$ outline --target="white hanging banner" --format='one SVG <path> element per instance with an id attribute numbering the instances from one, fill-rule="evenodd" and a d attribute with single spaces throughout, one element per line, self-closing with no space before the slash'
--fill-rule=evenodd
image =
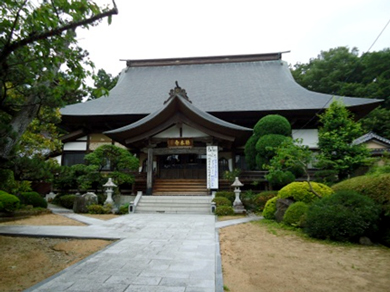
<path id="1" fill-rule="evenodd" d="M 207 157 L 207 165 L 206 163 L 207 169 L 207 189 L 218 189 L 219 176 L 218 175 L 218 146 L 207 146 L 207 153 L 206 151 Z"/>

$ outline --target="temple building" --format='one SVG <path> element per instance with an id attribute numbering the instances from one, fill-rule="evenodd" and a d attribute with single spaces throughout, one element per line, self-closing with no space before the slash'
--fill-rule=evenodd
<path id="1" fill-rule="evenodd" d="M 190 182 L 196 180 L 200 182 L 202 191 L 206 193 L 219 188 L 219 180 L 224 171 L 236 168 L 245 170 L 244 146 L 258 120 L 268 114 L 279 114 L 288 119 L 292 126 L 294 138 L 303 138 L 304 143 L 314 149 L 317 147 L 318 114 L 322 113 L 334 99 L 341 99 L 349 110 L 359 119 L 378 106 L 381 100 L 334 96 L 310 91 L 302 87 L 294 81 L 287 63 L 282 60 L 282 53 L 167 59 L 135 60 L 126 60 L 126 68 L 121 72 L 117 85 L 110 91 L 108 96 L 82 103 L 67 106 L 61 110 L 62 118 L 62 127 L 70 133 L 63 137 L 63 154 L 58 158 L 62 165 L 70 165 L 83 162 L 83 156 L 103 144 L 113 144 L 125 147 L 140 159 L 139 174 L 145 174 L 146 185 L 137 190 L 149 194 L 168 191 L 173 193 L 175 189 L 165 190 L 162 184 L 164 180 L 185 180 L 187 192 L 191 192 Z"/>

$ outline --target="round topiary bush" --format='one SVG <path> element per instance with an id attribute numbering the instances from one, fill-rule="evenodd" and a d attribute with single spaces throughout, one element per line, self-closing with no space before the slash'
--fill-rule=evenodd
<path id="1" fill-rule="evenodd" d="M 119 207 L 119 214 L 128 214 L 129 212 L 129 206 L 130 204 L 128 203 L 126 203 L 122 205 Z"/>
<path id="2" fill-rule="evenodd" d="M 25 205 L 31 205 L 34 207 L 48 208 L 47 207 L 47 203 L 45 199 L 39 194 L 36 192 L 21 192 L 20 195 L 21 203 Z"/>
<path id="3" fill-rule="evenodd" d="M 228 199 L 224 197 L 215 197 L 212 201 L 216 203 L 216 207 L 223 206 L 232 206 L 232 202 Z"/>
<path id="4" fill-rule="evenodd" d="M 308 205 L 306 203 L 302 202 L 296 202 L 291 205 L 288 208 L 285 213 L 283 218 L 283 222 L 289 225 L 295 226 L 298 227 L 303 227 L 306 219 L 306 214 L 308 209 Z"/>
<path id="5" fill-rule="evenodd" d="M 258 121 L 254 128 L 254 134 L 260 137 L 266 135 L 273 134 L 277 134 L 285 136 L 291 136 L 291 126 L 287 119 L 282 116 L 278 115 L 267 115 Z"/>
<path id="6" fill-rule="evenodd" d="M 309 236 L 321 239 L 328 239 L 340 241 L 357 241 L 362 236 L 366 236 L 372 234 L 375 230 L 375 225 L 379 219 L 380 213 L 380 207 L 370 198 L 353 191 L 339 191 L 333 195 L 314 202 L 307 211 L 306 224 L 305 230 Z"/>
<path id="7" fill-rule="evenodd" d="M 295 201 L 299 201 L 307 203 L 310 203 L 318 199 L 318 198 L 314 193 L 310 191 L 310 187 L 308 182 L 293 182 L 282 188 L 278 193 L 278 198 L 290 198 Z M 314 182 L 310 182 L 314 191 L 322 197 L 326 197 L 332 194 L 333 190 L 329 187 L 323 184 L 318 183 Z"/>
<path id="8" fill-rule="evenodd" d="M 15 196 L 6 192 L 2 191 L 0 191 L 0 212 L 4 212 L 11 213 L 19 209 L 20 207 L 20 200 Z"/>
<path id="9" fill-rule="evenodd" d="M 216 207 L 215 215 L 220 216 L 226 216 L 235 215 L 233 208 L 234 207 L 228 206 L 218 206 L 220 207 Z"/>
<path id="10" fill-rule="evenodd" d="M 266 203 L 262 214 L 265 219 L 275 219 L 276 206 L 276 202 L 278 198 L 279 197 L 275 197 L 267 201 L 267 203 Z"/>
<path id="11" fill-rule="evenodd" d="M 228 199 L 229 201 L 234 202 L 235 198 L 235 196 L 234 192 L 224 191 L 218 191 L 220 192 L 216 192 L 215 196 L 216 198 L 219 197 L 224 197 Z"/>

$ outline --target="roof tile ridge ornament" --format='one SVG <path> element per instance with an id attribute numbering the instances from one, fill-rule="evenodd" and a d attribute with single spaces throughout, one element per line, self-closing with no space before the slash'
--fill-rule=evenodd
<path id="1" fill-rule="evenodd" d="M 178 83 L 178 81 L 175 81 L 176 86 L 175 88 L 170 90 L 169 94 L 169 98 L 166 100 L 165 100 L 163 104 L 165 105 L 167 102 L 176 96 L 179 95 L 185 99 L 189 102 L 192 103 L 192 101 L 188 98 L 187 93 L 185 89 L 180 87 Z"/>

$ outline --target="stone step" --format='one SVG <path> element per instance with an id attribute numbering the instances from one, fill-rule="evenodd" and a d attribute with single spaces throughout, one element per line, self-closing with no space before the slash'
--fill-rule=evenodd
<path id="1" fill-rule="evenodd" d="M 211 214 L 211 196 L 193 196 L 189 197 L 185 196 L 143 196 L 139 202 L 135 210 L 136 213 L 163 213 L 200 214 Z"/>

